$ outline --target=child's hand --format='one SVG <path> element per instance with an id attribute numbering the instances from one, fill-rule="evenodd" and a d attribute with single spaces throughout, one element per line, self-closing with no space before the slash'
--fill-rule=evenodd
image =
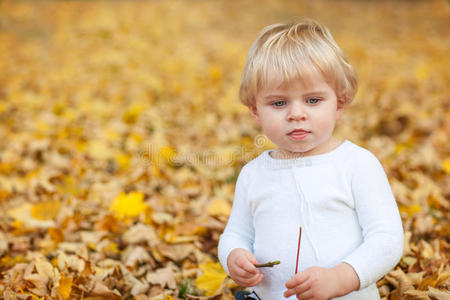
<path id="1" fill-rule="evenodd" d="M 231 251 L 228 257 L 227 262 L 229 271 L 232 279 L 239 285 L 245 287 L 251 287 L 256 285 L 260 283 L 263 278 L 263 274 L 254 266 L 257 262 L 253 254 L 247 250 L 238 248 Z"/>
<path id="2" fill-rule="evenodd" d="M 333 270 L 319 267 L 312 267 L 298 273 L 294 276 L 286 283 L 287 291 L 283 294 L 287 298 L 293 295 L 296 295 L 298 299 L 328 300 L 335 296 L 338 286 L 336 286 L 336 278 Z"/>
<path id="3" fill-rule="evenodd" d="M 330 269 L 319 267 L 312 267 L 298 273 L 285 284 L 288 289 L 284 294 L 286 298 L 296 294 L 297 299 L 303 299 L 326 300 L 345 295 L 359 288 L 359 277 L 351 266 L 346 263 L 342 263 L 337 266 Z"/>

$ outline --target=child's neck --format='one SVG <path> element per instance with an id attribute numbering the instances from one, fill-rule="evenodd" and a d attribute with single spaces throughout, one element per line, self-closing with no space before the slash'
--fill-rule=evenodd
<path id="1" fill-rule="evenodd" d="M 304 152 L 293 152 L 282 149 L 276 149 L 268 153 L 273 159 L 289 159 L 309 156 L 322 154 L 327 153 L 335 149 L 341 145 L 344 142 L 332 136 L 328 141 L 308 151 Z"/>

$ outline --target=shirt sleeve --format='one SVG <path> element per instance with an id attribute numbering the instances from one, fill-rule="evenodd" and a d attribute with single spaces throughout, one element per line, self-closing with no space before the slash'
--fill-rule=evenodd
<path id="1" fill-rule="evenodd" d="M 218 248 L 218 254 L 219 260 L 225 271 L 229 274 L 227 262 L 228 255 L 233 249 L 242 248 L 247 250 L 253 253 L 254 233 L 253 222 L 253 218 L 248 205 L 247 192 L 248 186 L 247 171 L 244 167 L 238 177 L 235 190 L 234 200 L 230 216 L 227 224 L 223 233 L 220 237 Z"/>
<path id="2" fill-rule="evenodd" d="M 360 289 L 363 289 L 378 280 L 392 269 L 401 258 L 403 251 L 403 232 L 401 220 L 396 202 L 393 195 L 386 175 L 381 164 L 373 154 L 367 151 L 357 156 L 353 163 L 353 170 L 351 186 L 358 218 L 362 231 L 363 239 L 363 243 L 348 256 L 344 261 L 352 266 L 358 275 L 360 282 Z"/>

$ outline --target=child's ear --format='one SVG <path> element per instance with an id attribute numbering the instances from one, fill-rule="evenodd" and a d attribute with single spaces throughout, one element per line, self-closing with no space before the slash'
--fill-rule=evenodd
<path id="1" fill-rule="evenodd" d="M 260 124 L 260 120 L 259 115 L 257 110 L 256 105 L 253 105 L 249 106 L 249 109 L 254 119 L 257 124 Z"/>
<path id="2" fill-rule="evenodd" d="M 344 110 L 345 104 L 345 103 L 342 99 L 338 99 L 337 104 L 337 119 L 338 121 L 341 117 Z"/>

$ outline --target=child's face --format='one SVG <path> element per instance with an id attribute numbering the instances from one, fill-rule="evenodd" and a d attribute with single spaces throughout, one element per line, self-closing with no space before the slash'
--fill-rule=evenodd
<path id="1" fill-rule="evenodd" d="M 280 154 L 287 157 L 298 156 L 300 152 L 306 155 L 321 154 L 331 150 L 335 141 L 331 138 L 335 126 L 335 122 L 340 118 L 343 108 L 338 107 L 338 100 L 333 88 L 326 83 L 321 75 L 311 77 L 308 81 L 295 80 L 286 83 L 276 84 L 281 81 L 276 77 L 269 81 L 275 84 L 260 91 L 256 98 L 256 105 L 250 108 L 253 116 L 270 140 L 278 146 Z"/>

